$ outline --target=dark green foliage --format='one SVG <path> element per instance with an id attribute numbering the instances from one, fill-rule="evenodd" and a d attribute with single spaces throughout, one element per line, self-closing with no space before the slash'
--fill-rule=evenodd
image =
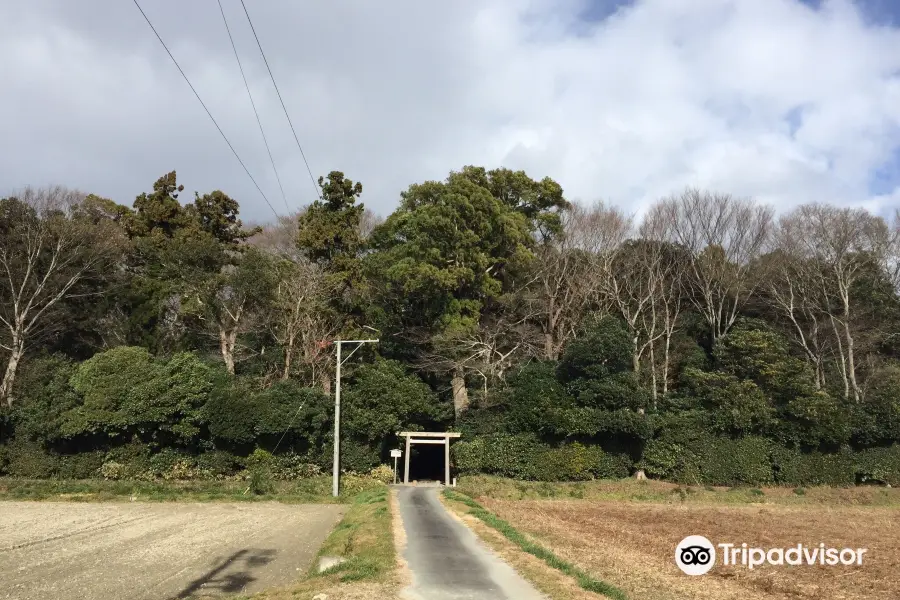
<path id="1" fill-rule="evenodd" d="M 752 270 L 772 267 L 741 302 L 735 322 L 712 324 L 704 291 L 727 301 L 735 286 L 698 290 L 696 269 L 711 269 L 726 279 L 738 274 L 725 248 L 712 244 L 702 250 L 658 239 L 651 221 L 627 242 L 597 252 L 588 247 L 618 227 L 615 211 L 572 211 L 559 184 L 517 171 L 466 166 L 441 181 L 414 183 L 402 193 L 399 207 L 379 225 L 360 203 L 363 186 L 335 170 L 319 180 L 322 196 L 299 215 L 264 228 L 244 228 L 237 200 L 218 190 L 186 197 L 174 171 L 161 177 L 128 208 L 92 194 L 66 211 L 41 212 L 22 199 L 0 199 L 0 246 L 15 268 L 28 263 L 26 231 L 45 223 L 54 234 L 72 227 L 81 250 L 91 246 L 83 241 L 116 241 L 81 281 L 44 313 L 24 344 L 0 329 L 0 373 L 15 345 L 25 352 L 0 416 L 0 471 L 28 477 L 131 479 L 203 479 L 232 477 L 249 467 L 253 492 L 263 494 L 274 480 L 308 478 L 330 467 L 334 412 L 334 358 L 321 339 L 379 337 L 344 363 L 341 452 L 343 469 L 363 473 L 387 461 L 399 430 L 453 430 L 463 433 L 453 452 L 455 470 L 543 481 L 626 477 L 634 471 L 691 484 L 728 486 L 898 484 L 900 425 L 900 297 L 886 266 L 887 224 L 860 211 L 808 211 L 791 218 L 849 218 L 869 241 L 844 254 L 853 275 L 846 309 L 832 260 L 819 252 L 803 257 L 784 248 L 749 261 Z M 0 283 L 0 310 L 10 325 L 17 292 Z M 848 334 L 853 333 L 858 390 L 846 378 Z M 679 310 L 669 338 L 660 327 Z M 347 474 L 348 486 L 370 480 Z M 60 258 L 80 262 L 79 249 Z M 651 287 L 662 294 L 637 298 Z"/>
<path id="2" fill-rule="evenodd" d="M 856 466 L 853 454 L 849 452 L 826 454 L 816 452 L 805 454 L 794 451 L 780 451 L 775 461 L 777 482 L 786 485 L 794 485 L 813 486 L 817 485 L 846 486 L 853 485 L 856 481 Z"/>
<path id="3" fill-rule="evenodd" d="M 342 426 L 344 443 L 353 442 L 345 451 L 346 465 L 353 470 L 364 471 L 387 460 L 389 448 L 397 446 L 396 432 L 410 430 L 426 430 L 443 427 L 442 423 L 449 417 L 449 406 L 440 403 L 429 387 L 418 377 L 408 372 L 400 362 L 389 360 L 379 360 L 374 363 L 359 365 L 347 380 L 345 391 L 342 395 Z"/>
<path id="4" fill-rule="evenodd" d="M 681 392 L 696 402 L 708 415 L 708 424 L 711 430 L 723 434 L 744 434 L 759 433 L 767 431 L 774 418 L 774 409 L 763 392 L 753 381 L 742 379 L 728 373 L 702 371 L 692 368 L 688 368 L 683 371 Z"/>
<path id="5" fill-rule="evenodd" d="M 472 441 L 460 441 L 452 446 L 454 463 L 461 474 L 485 473 L 520 479 L 543 481 L 565 481 L 588 480 L 598 478 L 622 478 L 629 474 L 631 462 L 627 456 L 607 454 L 597 445 L 587 446 L 577 442 L 554 447 L 543 444 L 534 437 L 527 434 L 509 435 L 505 433 L 480 437 Z"/>
<path id="6" fill-rule="evenodd" d="M 879 483 L 894 486 L 900 485 L 900 444 L 896 444 L 888 448 L 870 448 L 858 453 L 856 457 L 856 470 L 858 478 L 861 483 Z"/>

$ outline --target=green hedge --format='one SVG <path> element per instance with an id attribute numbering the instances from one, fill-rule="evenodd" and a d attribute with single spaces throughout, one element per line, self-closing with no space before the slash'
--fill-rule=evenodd
<path id="1" fill-rule="evenodd" d="M 575 481 L 599 478 L 627 478 L 632 465 L 628 456 L 607 454 L 599 446 L 582 444 L 577 442 L 554 447 L 542 443 L 532 436 L 497 434 L 455 443 L 453 450 L 456 467 L 461 474 L 471 474 L 484 473 L 517 479 L 544 481 Z"/>
<path id="2" fill-rule="evenodd" d="M 856 459 L 857 474 L 862 483 L 872 482 L 900 486 L 900 444 L 896 444 L 888 448 L 874 448 L 865 450 L 857 454 Z"/>

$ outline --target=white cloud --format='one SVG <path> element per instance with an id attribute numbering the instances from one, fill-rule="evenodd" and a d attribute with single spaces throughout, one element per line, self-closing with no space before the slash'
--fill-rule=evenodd
<path id="1" fill-rule="evenodd" d="M 597 24 L 578 21 L 587 0 L 476 0 L 442 3 L 333 0 L 327 3 L 256 2 L 248 5 L 316 176 L 337 168 L 364 183 L 366 203 L 388 213 L 407 184 L 444 175 L 466 163 L 527 169 L 533 177 L 553 176 L 572 198 L 609 200 L 634 210 L 689 183 L 755 197 L 783 208 L 814 200 L 861 204 L 883 211 L 898 203 L 900 191 L 870 193 L 869 180 L 900 146 L 900 29 L 868 24 L 848 0 L 832 0 L 816 11 L 794 0 L 636 0 Z M 0 125 L 0 187 L 62 182 L 129 202 L 162 173 L 175 167 L 188 190 L 221 188 L 238 198 L 249 216 L 264 219 L 269 212 L 136 10 L 128 4 L 83 0 L 76 11 L 64 0 L 38 0 L 0 8 L 0 67 L 4 75 Z M 276 208 L 284 211 L 216 6 L 145 0 L 145 8 Z M 224 0 L 292 205 L 309 200 L 313 190 L 241 13 L 234 0 Z"/>

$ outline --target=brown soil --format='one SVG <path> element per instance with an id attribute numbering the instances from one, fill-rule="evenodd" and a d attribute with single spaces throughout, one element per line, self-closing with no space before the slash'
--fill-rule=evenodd
<path id="1" fill-rule="evenodd" d="M 628 592 L 629 597 L 644 600 L 890 600 L 900 599 L 900 508 L 808 505 L 793 506 L 762 504 L 738 506 L 649 504 L 621 502 L 559 501 L 519 501 L 480 499 L 485 506 L 524 532 L 532 535 L 564 558 Z M 714 543 L 729 542 L 765 548 L 820 545 L 869 549 L 861 566 L 764 566 L 753 569 L 721 565 L 721 559 L 708 575 L 697 577 L 684 576 L 674 563 L 674 548 L 686 535 L 704 535 Z"/>

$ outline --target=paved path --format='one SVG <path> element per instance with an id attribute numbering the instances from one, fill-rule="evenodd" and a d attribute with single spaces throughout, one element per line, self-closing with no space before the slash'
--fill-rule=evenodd
<path id="1" fill-rule="evenodd" d="M 304 575 L 321 544 L 345 508 L 335 505 L 286 505 L 274 503 L 244 503 L 240 504 L 1 502 L 0 515 L 0 600 L 169 600 L 256 592 L 269 587 L 289 584 Z"/>
<path id="2" fill-rule="evenodd" d="M 412 573 L 413 583 L 405 592 L 408 597 L 423 600 L 542 600 L 543 596 L 509 566 L 495 555 L 463 524 L 449 515 L 438 498 L 439 488 L 400 487 L 399 492 L 399 505 L 408 544 L 404 556 Z"/>

